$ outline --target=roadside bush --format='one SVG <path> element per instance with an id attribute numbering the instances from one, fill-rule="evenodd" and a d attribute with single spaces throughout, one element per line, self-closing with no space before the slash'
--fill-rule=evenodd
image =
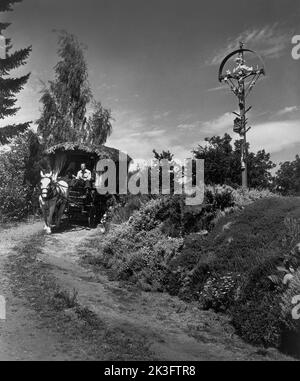
<path id="1" fill-rule="evenodd" d="M 199 300 L 201 304 L 203 309 L 212 309 L 217 312 L 224 312 L 228 310 L 239 296 L 239 282 L 241 275 L 232 273 L 229 272 L 221 276 L 217 276 L 209 277 L 205 283 L 202 290 L 199 294 Z"/>
<path id="2" fill-rule="evenodd" d="M 234 205 L 240 208 L 247 206 L 258 200 L 263 199 L 274 197 L 274 196 L 279 197 L 278 195 L 274 193 L 267 189 L 260 190 L 254 189 L 237 188 L 232 190 L 232 196 L 234 201 Z"/>
<path id="3" fill-rule="evenodd" d="M 28 179 L 32 180 L 34 176 L 34 166 L 31 162 L 32 147 L 35 136 L 33 132 L 28 131 L 13 140 L 10 146 L 10 150 L 0 154 L 0 218 L 2 221 L 13 220 L 20 220 L 27 216 L 33 212 L 34 198 L 33 200 L 34 186 L 26 180 Z"/>
<path id="4" fill-rule="evenodd" d="M 230 310 L 233 324 L 239 334 L 247 341 L 257 345 L 279 347 L 282 328 L 282 323 L 280 319 L 280 296 L 283 289 L 283 284 L 273 284 L 268 277 L 280 262 L 280 258 L 273 258 L 264 260 L 262 255 L 261 262 L 251 269 L 245 274 L 244 283 L 240 290 L 240 297 L 230 306 Z"/>
<path id="5" fill-rule="evenodd" d="M 290 281 L 288 286 L 282 296 L 280 306 L 281 304 L 281 313 L 282 319 L 287 329 L 294 331 L 299 331 L 299 320 L 293 319 L 292 312 L 296 304 L 297 303 L 293 303 L 294 298 L 300 295 L 300 270 L 298 270 Z"/>
<path id="6" fill-rule="evenodd" d="M 120 224 L 127 221 L 133 215 L 135 211 L 137 211 L 152 198 L 147 195 L 119 195 L 112 198 L 110 202 L 109 209 L 107 213 L 108 224 Z"/>
<path id="7" fill-rule="evenodd" d="M 162 291 L 164 288 L 164 281 L 168 266 L 169 261 L 177 255 L 183 243 L 182 239 L 166 237 L 161 231 L 159 227 L 149 230 L 136 230 L 133 225 L 124 223 L 124 224 L 112 227 L 106 236 L 105 241 L 100 243 L 98 247 L 98 256 L 92 259 L 93 264 L 97 263 L 110 269 L 110 278 L 118 280 L 125 280 L 139 285 L 144 291 Z"/>

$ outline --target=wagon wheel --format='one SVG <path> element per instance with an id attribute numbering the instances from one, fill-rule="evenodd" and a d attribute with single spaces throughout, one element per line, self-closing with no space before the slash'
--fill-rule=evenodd
<path id="1" fill-rule="evenodd" d="M 97 210 L 95 206 L 96 205 L 92 205 L 89 209 L 88 220 L 88 224 L 89 228 L 95 228 L 97 225 Z"/>

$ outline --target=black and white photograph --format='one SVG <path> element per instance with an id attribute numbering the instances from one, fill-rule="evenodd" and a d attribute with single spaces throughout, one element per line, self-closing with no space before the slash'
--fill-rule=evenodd
<path id="1" fill-rule="evenodd" d="M 300 355 L 300 2 L 293 0 L 0 0 L 0 362 L 98 362 L 98 376 L 117 376 L 132 379 L 142 376 L 178 376 L 199 377 L 204 362 L 299 362 Z"/>

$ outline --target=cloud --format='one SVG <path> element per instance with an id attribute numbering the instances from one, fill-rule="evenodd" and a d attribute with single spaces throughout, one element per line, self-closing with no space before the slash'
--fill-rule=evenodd
<path id="1" fill-rule="evenodd" d="M 228 128 L 233 126 L 233 122 L 235 118 L 233 114 L 229 112 L 227 112 L 219 117 L 210 121 L 208 121 L 202 124 L 201 129 L 202 132 L 213 134 L 225 132 Z"/>
<path id="2" fill-rule="evenodd" d="M 284 109 L 280 110 L 275 114 L 278 116 L 282 116 L 288 114 L 290 114 L 296 112 L 300 110 L 300 107 L 298 106 L 291 106 L 289 107 L 285 107 Z"/>
<path id="3" fill-rule="evenodd" d="M 159 137 L 163 135 L 166 131 L 162 129 L 158 130 L 147 131 L 143 133 L 143 136 L 148 137 Z"/>
<path id="4" fill-rule="evenodd" d="M 177 128 L 181 130 L 188 130 L 193 129 L 199 127 L 199 126 L 201 122 L 199 121 L 195 121 L 197 122 L 189 123 L 183 123 L 178 125 Z"/>
<path id="5" fill-rule="evenodd" d="M 154 119 L 155 121 L 163 119 L 169 116 L 171 112 L 170 111 L 166 111 L 164 112 L 155 114 L 153 117 L 153 121 Z"/>
<path id="6" fill-rule="evenodd" d="M 268 122 L 255 125 L 253 127 L 248 134 L 248 139 L 250 143 L 251 149 L 255 151 L 259 150 L 264 149 L 268 152 L 274 153 L 279 152 L 300 143 L 300 119 L 295 120 L 281 121 Z"/>
<path id="7" fill-rule="evenodd" d="M 153 158 L 152 150 L 155 149 L 158 151 L 166 150 L 170 150 L 179 160 L 190 156 L 190 151 L 191 149 L 180 142 L 178 144 L 178 137 L 173 133 L 173 129 L 170 133 L 163 125 L 161 128 L 151 124 L 151 119 L 144 116 L 139 116 L 133 111 L 123 111 L 119 110 L 114 113 L 115 121 L 113 125 L 113 133 L 106 144 L 112 146 L 121 150 L 139 162 Z"/>
<path id="8" fill-rule="evenodd" d="M 249 29 L 241 33 L 236 38 L 231 38 L 228 42 L 226 47 L 218 51 L 207 63 L 209 65 L 219 65 L 225 57 L 227 55 L 238 48 L 240 41 L 244 42 L 246 46 L 257 51 L 262 56 L 266 58 L 272 58 L 272 59 L 280 57 L 284 51 L 289 45 L 290 37 L 290 33 L 288 31 L 281 29 L 277 23 L 272 25 L 267 25 L 263 27 L 259 28 L 255 28 Z"/>

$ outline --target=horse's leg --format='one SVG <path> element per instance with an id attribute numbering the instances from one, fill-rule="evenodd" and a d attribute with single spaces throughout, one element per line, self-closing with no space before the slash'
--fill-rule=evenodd
<path id="1" fill-rule="evenodd" d="M 47 234 L 51 234 L 51 229 L 52 219 L 56 204 L 56 200 L 50 200 L 49 203 L 49 213 L 48 217 L 47 230 L 46 229 Z"/>
<path id="2" fill-rule="evenodd" d="M 68 184 L 65 182 L 61 181 L 60 183 L 59 181 L 59 190 L 60 194 L 62 197 L 60 200 L 61 204 L 58 209 L 57 212 L 57 227 L 61 226 L 60 225 L 61 219 L 63 215 L 67 203 L 68 193 Z"/>
<path id="3" fill-rule="evenodd" d="M 43 217 L 44 221 L 44 226 L 43 230 L 46 231 L 47 229 L 47 220 L 46 209 L 44 201 L 40 198 L 39 197 L 39 202 Z"/>
<path id="4" fill-rule="evenodd" d="M 63 201 L 60 206 L 57 212 L 57 222 L 56 226 L 59 227 L 60 225 L 61 220 L 63 213 L 65 209 L 66 202 Z"/>
<path id="5" fill-rule="evenodd" d="M 47 216 L 47 211 L 44 207 L 43 209 L 43 213 L 44 223 L 44 229 L 46 232 L 48 227 Z"/>

